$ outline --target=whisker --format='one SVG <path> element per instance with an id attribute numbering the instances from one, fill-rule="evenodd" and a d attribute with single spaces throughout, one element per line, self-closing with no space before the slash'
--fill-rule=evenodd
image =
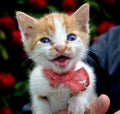
<path id="1" fill-rule="evenodd" d="M 21 67 L 22 69 L 29 66 L 30 70 L 33 66 L 34 64 L 34 63 L 31 59 L 25 56 L 21 56 L 23 57 L 19 57 L 18 60 L 18 61 L 22 61 L 20 65 L 20 69 Z M 31 65 L 29 65 L 29 64 L 30 64 Z"/>

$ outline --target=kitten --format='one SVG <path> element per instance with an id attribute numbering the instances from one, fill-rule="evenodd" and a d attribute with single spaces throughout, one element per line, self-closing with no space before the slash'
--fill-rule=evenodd
<path id="1" fill-rule="evenodd" d="M 63 13 L 54 13 L 48 14 L 43 17 L 39 19 L 34 18 L 22 12 L 18 11 L 16 14 L 17 19 L 20 31 L 21 31 L 22 39 L 25 51 L 28 53 L 30 59 L 34 61 L 36 65 L 30 75 L 29 83 L 30 91 L 32 102 L 32 106 L 33 114 L 54 114 L 59 111 L 64 110 L 68 110 L 68 113 L 77 114 L 83 114 L 88 106 L 90 101 L 96 98 L 95 88 L 95 77 L 92 69 L 87 64 L 82 61 L 85 58 L 87 51 L 89 40 L 89 4 L 85 3 L 72 15 L 68 15 Z"/>

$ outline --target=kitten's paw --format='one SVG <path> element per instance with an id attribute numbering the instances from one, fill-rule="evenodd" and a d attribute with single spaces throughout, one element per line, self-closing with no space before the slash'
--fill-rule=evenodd
<path id="1" fill-rule="evenodd" d="M 88 101 L 84 98 L 82 98 L 72 97 L 69 101 L 68 114 L 84 114 L 89 105 Z"/>

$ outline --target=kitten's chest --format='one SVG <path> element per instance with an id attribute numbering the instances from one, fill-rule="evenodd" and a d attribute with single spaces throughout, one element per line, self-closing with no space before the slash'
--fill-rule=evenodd
<path id="1" fill-rule="evenodd" d="M 64 110 L 68 108 L 68 100 L 70 99 L 71 95 L 71 93 L 69 89 L 64 86 L 64 84 L 60 84 L 58 88 L 57 88 L 55 93 L 51 93 L 48 97 L 49 103 L 52 111 L 55 112 L 60 110 Z"/>

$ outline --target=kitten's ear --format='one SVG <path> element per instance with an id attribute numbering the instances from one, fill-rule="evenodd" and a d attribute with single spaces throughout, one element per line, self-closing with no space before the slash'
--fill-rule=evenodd
<path id="1" fill-rule="evenodd" d="M 34 24 L 35 18 L 32 17 L 22 12 L 18 11 L 16 12 L 16 16 L 19 28 L 21 30 L 22 36 L 23 34 L 26 39 L 28 38 L 32 35 L 34 27 Z"/>
<path id="2" fill-rule="evenodd" d="M 83 4 L 78 10 L 77 9 L 73 15 L 75 17 L 77 25 L 81 28 L 80 29 L 86 32 L 89 32 L 89 27 L 88 29 L 89 25 L 89 22 L 88 24 L 89 20 L 89 5 L 90 4 L 87 3 Z"/>

